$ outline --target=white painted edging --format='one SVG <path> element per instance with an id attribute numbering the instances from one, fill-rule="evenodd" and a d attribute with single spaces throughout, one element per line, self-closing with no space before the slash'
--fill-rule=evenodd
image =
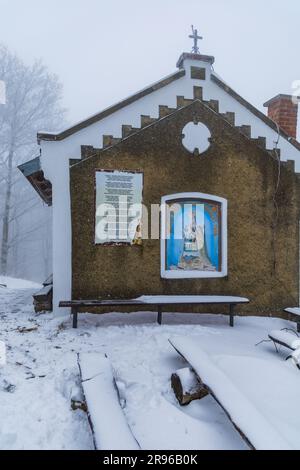
<path id="1" fill-rule="evenodd" d="M 217 196 L 194 192 L 188 193 L 180 193 L 164 196 L 161 200 L 161 277 L 168 279 L 202 278 L 221 278 L 227 276 L 228 269 L 227 266 L 228 255 L 227 248 L 227 200 Z M 180 199 L 205 199 L 221 203 L 221 212 L 222 216 L 221 223 L 221 238 L 222 248 L 221 246 L 222 255 L 221 262 L 222 270 L 218 272 L 184 271 L 174 271 L 166 270 L 165 266 L 166 258 L 166 249 L 165 245 L 167 221 L 167 212 L 166 208 L 168 203 Z"/>
<path id="2" fill-rule="evenodd" d="M 78 362 L 84 394 L 86 400 L 90 422 L 93 434 L 95 448 L 98 450 L 139 450 L 140 448 L 131 431 L 126 420 L 120 405 L 118 393 L 109 359 L 105 355 L 97 353 L 84 353 L 78 355 Z"/>

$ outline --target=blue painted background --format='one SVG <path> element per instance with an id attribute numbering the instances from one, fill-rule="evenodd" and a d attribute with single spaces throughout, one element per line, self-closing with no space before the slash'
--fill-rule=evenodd
<path id="1" fill-rule="evenodd" d="M 204 203 L 204 224 L 205 242 L 206 252 L 210 261 L 218 271 L 220 269 L 219 262 L 219 229 L 218 210 L 212 210 L 217 208 L 215 204 Z M 184 224 L 183 220 L 186 220 L 186 215 L 184 218 L 184 207 L 183 203 L 181 211 L 175 214 L 171 212 L 170 229 L 170 237 L 166 243 L 166 267 L 168 270 L 172 266 L 177 266 L 183 251 L 184 245 L 183 235 L 180 240 L 176 239 L 175 232 L 178 238 L 178 232 L 181 232 Z M 189 204 L 197 204 L 197 212 L 203 209 L 203 203 L 199 210 L 200 201 L 189 201 Z"/>

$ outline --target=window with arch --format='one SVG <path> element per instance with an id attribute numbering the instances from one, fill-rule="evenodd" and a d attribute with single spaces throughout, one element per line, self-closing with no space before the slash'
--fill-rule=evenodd
<path id="1" fill-rule="evenodd" d="M 161 212 L 162 219 L 161 228 L 161 277 L 166 278 L 210 278 L 225 277 L 227 273 L 227 200 L 216 196 L 200 193 L 181 193 L 162 197 Z"/>

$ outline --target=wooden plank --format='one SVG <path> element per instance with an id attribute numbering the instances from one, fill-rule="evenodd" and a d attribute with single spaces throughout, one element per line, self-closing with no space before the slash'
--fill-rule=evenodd
<path id="1" fill-rule="evenodd" d="M 226 295 L 222 300 L 220 296 L 216 296 L 215 300 L 213 299 L 214 295 L 207 299 L 207 296 L 194 296 L 192 300 L 190 296 L 174 296 L 177 297 L 181 297 L 181 299 L 174 301 L 171 296 L 164 296 L 164 299 L 160 296 L 151 296 L 151 299 L 120 299 L 108 300 L 94 299 L 80 300 L 60 301 L 59 306 L 62 307 L 69 307 L 76 306 L 80 307 L 107 306 L 115 306 L 148 305 L 171 305 L 210 305 L 233 305 L 249 303 L 249 299 L 244 299 L 237 297 L 230 297 L 230 301 Z"/>
<path id="2" fill-rule="evenodd" d="M 293 351 L 294 351 L 300 347 L 300 337 L 299 337 L 293 333 L 289 333 L 288 331 L 280 330 L 272 330 L 268 335 L 269 339 L 276 345 L 277 344 L 285 347 Z"/>
<path id="3" fill-rule="evenodd" d="M 295 319 L 293 320 L 296 322 L 297 328 L 297 332 L 300 333 L 300 309 L 299 307 L 296 307 L 292 308 L 287 308 L 283 310 L 288 313 L 293 315 Z"/>
<path id="4" fill-rule="evenodd" d="M 75 300 L 71 301 L 62 301 L 59 303 L 59 307 L 71 307 L 75 306 L 79 308 L 81 307 L 112 306 L 121 306 L 140 305 L 144 305 L 144 303 L 138 301 L 132 300 L 116 300 L 112 301 L 108 300 Z"/>
<path id="5" fill-rule="evenodd" d="M 45 286 L 37 292 L 34 295 L 33 293 L 33 298 L 38 301 L 41 300 L 43 300 L 48 297 L 48 296 L 52 291 L 53 287 L 52 285 L 49 285 Z"/>
<path id="6" fill-rule="evenodd" d="M 117 387 L 114 378 L 111 365 L 109 360 L 105 355 L 97 353 L 83 353 L 78 355 L 78 363 L 85 399 L 87 406 L 89 420 L 96 450 L 139 450 L 140 448 L 129 427 L 124 414 L 120 405 Z"/>
<path id="7" fill-rule="evenodd" d="M 288 308 L 284 309 L 285 312 L 293 314 L 295 316 L 296 316 L 300 317 L 300 309 L 299 307 L 296 307 L 292 308 Z"/>
<path id="8" fill-rule="evenodd" d="M 186 362 L 190 364 L 191 368 L 195 373 L 203 385 L 203 388 L 210 394 L 223 410 L 230 421 L 233 425 L 244 441 L 249 447 L 251 450 L 255 450 L 255 448 L 248 438 L 247 438 L 245 434 L 236 424 L 232 419 L 230 414 L 229 413 L 222 404 L 221 402 L 214 392 L 205 382 L 202 377 L 199 377 L 199 376 L 188 360 L 185 356 L 172 342 L 173 341 L 169 339 L 169 341 L 172 346 L 176 351 Z"/>
<path id="9" fill-rule="evenodd" d="M 53 285 L 53 274 L 52 274 L 44 281 L 43 286 Z"/>
<path id="10" fill-rule="evenodd" d="M 251 450 L 259 449 L 270 450 L 278 450 L 287 449 L 291 450 L 290 445 L 281 434 L 265 417 L 259 410 L 235 385 L 215 363 L 211 360 L 209 356 L 192 338 L 184 337 L 174 337 L 174 339 L 169 339 L 170 343 L 180 356 L 184 358 L 194 371 L 203 384 L 206 389 L 223 410 L 234 427 Z M 257 426 L 257 435 L 253 432 L 254 424 Z M 252 434 L 252 439 L 249 438 L 249 434 Z M 237 409 L 241 416 L 234 410 Z M 201 362 L 198 361 L 201 357 Z M 232 403 L 230 400 L 232 396 Z"/>

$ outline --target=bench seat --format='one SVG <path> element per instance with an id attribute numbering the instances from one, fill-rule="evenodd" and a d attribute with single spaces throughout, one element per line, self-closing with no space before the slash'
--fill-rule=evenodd
<path id="1" fill-rule="evenodd" d="M 297 325 L 297 331 L 300 332 L 300 307 L 294 307 L 292 308 L 288 308 L 284 309 L 284 311 L 291 314 L 295 317 L 295 321 Z"/>
<path id="2" fill-rule="evenodd" d="M 94 299 L 80 300 L 62 301 L 59 303 L 59 307 L 64 308 L 71 308 L 73 316 L 73 327 L 77 329 L 78 317 L 78 313 L 80 309 L 91 307 L 109 307 L 132 306 L 139 307 L 142 311 L 148 306 L 156 306 L 158 314 L 158 323 L 161 324 L 162 320 L 163 306 L 182 305 L 229 305 L 229 310 L 230 326 L 234 327 L 234 309 L 236 305 L 249 303 L 249 299 L 243 297 L 229 296 L 221 296 L 215 295 L 211 296 L 205 295 L 144 295 L 134 299 L 117 299 L 113 300 L 109 299 Z"/>

